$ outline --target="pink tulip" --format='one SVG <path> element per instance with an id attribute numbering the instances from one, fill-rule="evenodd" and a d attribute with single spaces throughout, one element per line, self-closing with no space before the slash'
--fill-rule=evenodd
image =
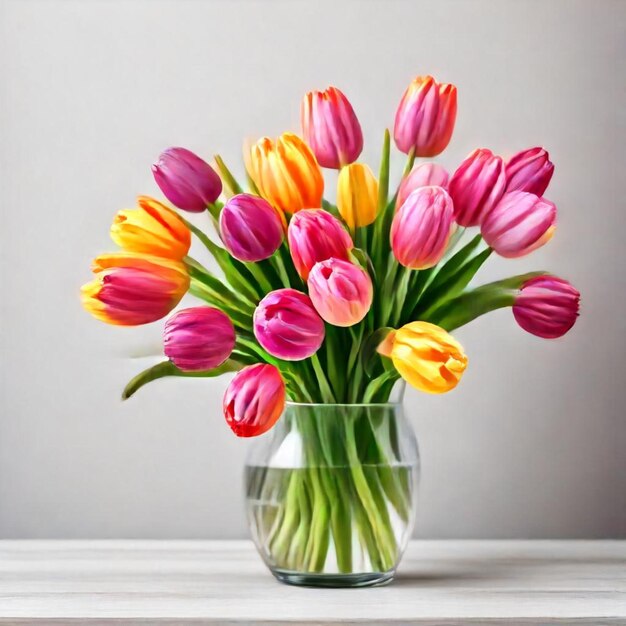
<path id="1" fill-rule="evenodd" d="M 247 194 L 241 194 L 235 196 L 228 201 L 220 213 L 219 224 L 221 236 L 224 244 L 228 251 L 236 258 L 242 261 L 257 262 L 270 257 L 280 247 L 283 236 L 283 225 L 278 213 L 267 201 L 259 197 Z"/>
<path id="2" fill-rule="evenodd" d="M 438 84 L 432 76 L 418 76 L 411 83 L 405 92 L 395 115 L 394 136 L 395 142 L 399 150 L 407 155 L 413 148 L 415 156 L 422 157 L 432 157 L 442 152 L 447 146 L 451 138 L 455 123 L 457 107 L 457 91 L 455 86 L 450 84 Z"/>
<path id="3" fill-rule="evenodd" d="M 222 364 L 231 354 L 235 345 L 235 331 L 232 323 L 228 316 L 218 309 L 206 306 L 200 306 L 181 310 L 166 321 L 164 329 L 164 350 L 166 355 L 174 364 L 177 368 L 183 371 L 200 371 L 212 369 Z"/>
<path id="4" fill-rule="evenodd" d="M 312 267 L 318 262 L 333 257 L 348 260 L 350 251 L 353 247 L 353 243 L 347 231 L 335 217 L 323 209 L 307 209 L 300 211 L 293 215 L 288 228 L 288 241 L 293 263 L 300 276 L 306 280 Z"/>
<path id="5" fill-rule="evenodd" d="M 396 201 L 396 210 L 401 206 L 409 195 L 416 189 L 427 186 L 437 186 L 446 189 L 448 184 L 449 174 L 443 167 L 435 163 L 425 163 L 414 166 L 406 178 L 404 178 L 399 188 Z"/>
<path id="6" fill-rule="evenodd" d="M 443 256 L 454 228 L 454 213 L 452 200 L 449 195 L 443 188 L 437 186 L 419 187 L 412 192 L 394 216 L 390 233 L 390 241 L 393 254 L 400 264 L 411 269 L 423 269 L 435 266 Z"/>
<path id="7" fill-rule="evenodd" d="M 302 360 L 311 356 L 318 350 L 323 342 L 325 334 L 324 323 L 316 311 L 309 296 L 296 290 L 287 288 L 273 291 L 266 295 L 259 303 L 254 313 L 253 322 L 255 336 L 263 348 L 270 354 L 280 359 L 292 361 Z"/>
<path id="8" fill-rule="evenodd" d="M 345 327 L 354 325 L 362 320 L 370 309 L 373 297 L 373 286 L 369 274 L 360 267 L 346 261 L 334 257 L 315 264 L 311 271 L 308 280 L 309 294 L 314 306 L 323 319 L 332 325 Z"/>
<path id="9" fill-rule="evenodd" d="M 363 137 L 359 122 L 350 103 L 342 92 L 333 86 L 322 92 L 316 91 L 306 93 L 301 106 L 301 122 L 304 140 L 311 148 L 319 164 L 323 167 L 335 169 L 339 169 L 344 165 L 354 162 L 361 153 L 363 146 Z"/>
<path id="10" fill-rule="evenodd" d="M 171 203 L 180 209 L 192 212 L 201 212 L 217 200 L 222 190 L 222 183 L 220 177 L 206 162 L 189 150 L 179 147 L 171 147 L 162 152 L 157 161 L 152 167 L 153 176 L 161 190 Z"/>
<path id="11" fill-rule="evenodd" d="M 549 159 L 549 153 L 541 147 L 536 147 L 519 152 L 508 161 L 505 168 L 507 182 L 505 194 L 512 191 L 525 191 L 540 196 L 545 192 L 553 175 L 554 165 Z"/>
<path id="12" fill-rule="evenodd" d="M 227 423 L 237 437 L 249 437 L 261 435 L 272 427 L 280 417 L 284 408 L 286 396 L 285 385 L 279 371 L 274 365 L 260 363 L 245 367 L 237 373 L 229 385 L 224 395 L 223 404 L 223 411 Z"/>
<path id="13" fill-rule="evenodd" d="M 486 243 L 501 256 L 508 258 L 514 258 L 523 256 L 544 245 L 554 235 L 556 216 L 556 206 L 551 202 L 530 193 L 519 191 L 514 191 L 505 195 L 500 201 L 486 216 L 481 225 L 481 233 Z"/>
<path id="14" fill-rule="evenodd" d="M 455 218 L 458 224 L 465 227 L 478 225 L 486 214 L 499 200 L 503 194 L 506 182 L 503 160 L 487 149 L 480 148 L 475 150 L 468 156 L 454 173 L 451 178 L 448 185 L 448 191 L 454 203 Z"/>
<path id="15" fill-rule="evenodd" d="M 540 276 L 528 280 L 522 287 L 513 306 L 513 314 L 519 326 L 531 334 L 544 338 L 551 339 L 560 337 L 569 331 L 574 324 L 579 313 L 580 292 L 565 280 L 552 276 Z"/>

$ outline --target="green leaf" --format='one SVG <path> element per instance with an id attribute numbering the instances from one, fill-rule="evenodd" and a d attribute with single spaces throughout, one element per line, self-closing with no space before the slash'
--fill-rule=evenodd
<path id="1" fill-rule="evenodd" d="M 122 400 L 128 399 L 139 389 L 148 383 L 163 377 L 173 376 L 202 378 L 215 377 L 228 372 L 238 371 L 244 366 L 232 358 L 226 360 L 223 364 L 211 370 L 196 372 L 184 372 L 176 367 L 171 361 L 164 361 L 145 370 L 136 376 L 127 384 L 122 393 Z"/>
<path id="2" fill-rule="evenodd" d="M 482 236 L 478 234 L 438 269 L 433 273 L 431 283 L 433 286 L 448 279 L 456 273 L 459 269 L 470 257 L 482 241 Z"/>
<path id="3" fill-rule="evenodd" d="M 508 278 L 481 286 L 461 294 L 442 303 L 429 314 L 427 321 L 440 325 L 444 329 L 451 331 L 468 323 L 480 316 L 497 309 L 513 305 L 520 287 L 529 279 L 544 274 L 544 272 L 532 272 Z"/>
<path id="4" fill-rule="evenodd" d="M 455 296 L 467 286 L 482 265 L 491 254 L 493 249 L 487 248 L 471 259 L 445 280 L 437 283 L 428 288 L 420 299 L 417 307 L 412 316 L 417 319 L 426 319 L 432 312 L 439 305 L 441 301 L 447 300 Z"/>
<path id="5" fill-rule="evenodd" d="M 395 329 L 389 327 L 382 327 L 371 333 L 364 342 L 361 351 L 361 357 L 364 370 L 367 376 L 371 377 L 374 371 L 374 367 L 381 357 L 376 351 L 378 347 L 387 336 L 387 335 Z"/>
<path id="6" fill-rule="evenodd" d="M 378 195 L 378 211 L 384 210 L 386 208 L 388 201 L 389 178 L 390 162 L 390 133 L 388 129 L 385 129 L 378 183 L 379 184 Z"/>
<path id="7" fill-rule="evenodd" d="M 231 197 L 244 192 L 243 189 L 236 180 L 224 162 L 220 155 L 215 155 L 214 157 L 224 183 L 227 188 L 226 196 Z"/>

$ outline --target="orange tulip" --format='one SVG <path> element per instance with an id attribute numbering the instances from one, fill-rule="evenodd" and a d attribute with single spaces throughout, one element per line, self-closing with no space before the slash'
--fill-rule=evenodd
<path id="1" fill-rule="evenodd" d="M 185 265 L 181 262 L 138 253 L 124 252 L 101 255 L 94 260 L 93 268 L 96 278 L 81 288 L 81 296 L 83 307 L 97 319 L 110 324 L 132 326 L 153 322 L 165 316 L 176 306 L 188 289 L 190 281 Z"/>
<path id="2" fill-rule="evenodd" d="M 139 208 L 122 210 L 117 213 L 111 228 L 111 236 L 114 242 L 129 252 L 135 252 L 144 253 L 175 260 L 182 260 L 188 253 L 191 242 L 190 231 L 178 215 L 172 210 L 152 198 L 145 196 L 138 196 L 137 201 Z"/>
<path id="3" fill-rule="evenodd" d="M 291 133 L 284 133 L 275 141 L 267 137 L 259 140 L 246 156 L 246 167 L 251 178 L 262 196 L 277 208 L 290 214 L 306 208 L 321 208 L 324 183 L 321 170 L 312 151 L 302 139 Z"/>

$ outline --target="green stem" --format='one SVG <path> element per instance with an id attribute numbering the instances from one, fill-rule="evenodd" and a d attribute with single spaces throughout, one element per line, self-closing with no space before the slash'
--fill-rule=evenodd
<path id="1" fill-rule="evenodd" d="M 321 392 L 325 402 L 330 403 L 335 403 L 336 401 L 333 393 L 324 371 L 320 363 L 317 353 L 311 356 L 310 359 L 317 378 L 317 382 L 319 383 Z"/>
<path id="2" fill-rule="evenodd" d="M 204 378 L 209 377 L 215 377 L 227 372 L 232 372 L 241 369 L 241 364 L 232 359 L 229 359 L 221 365 L 211 370 L 195 372 L 185 372 L 179 369 L 170 361 L 165 361 L 157 364 L 143 371 L 137 375 L 127 384 L 122 393 L 122 400 L 126 400 L 136 393 L 140 388 L 149 383 L 160 378 L 171 376 Z"/>

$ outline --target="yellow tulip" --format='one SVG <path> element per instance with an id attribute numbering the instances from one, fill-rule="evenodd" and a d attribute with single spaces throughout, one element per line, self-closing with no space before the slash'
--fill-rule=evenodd
<path id="1" fill-rule="evenodd" d="M 321 207 L 324 183 L 321 170 L 312 151 L 302 139 L 291 133 L 284 133 L 275 141 L 267 137 L 261 139 L 245 154 L 246 166 L 249 175 L 256 186 L 261 196 L 281 211 L 292 214 L 303 209 Z"/>
<path id="2" fill-rule="evenodd" d="M 445 330 L 429 322 L 417 321 L 408 324 L 397 330 L 380 345 L 378 351 L 391 357 L 393 364 L 404 380 L 419 390 L 429 393 L 437 394 L 449 391 L 457 385 L 467 365 L 468 360 L 461 345 Z"/>
<path id="3" fill-rule="evenodd" d="M 121 247 L 130 252 L 138 252 L 179 261 L 183 259 L 189 251 L 191 240 L 190 231 L 178 215 L 172 210 L 152 198 L 145 196 L 139 196 L 137 200 L 138 208 L 121 210 L 116 215 L 110 231 L 113 241 Z"/>
<path id="4" fill-rule="evenodd" d="M 371 170 L 367 165 L 359 163 L 353 163 L 342 168 L 338 176 L 337 206 L 340 214 L 350 229 L 369 225 L 374 222 L 377 213 L 378 199 L 378 183 Z"/>

